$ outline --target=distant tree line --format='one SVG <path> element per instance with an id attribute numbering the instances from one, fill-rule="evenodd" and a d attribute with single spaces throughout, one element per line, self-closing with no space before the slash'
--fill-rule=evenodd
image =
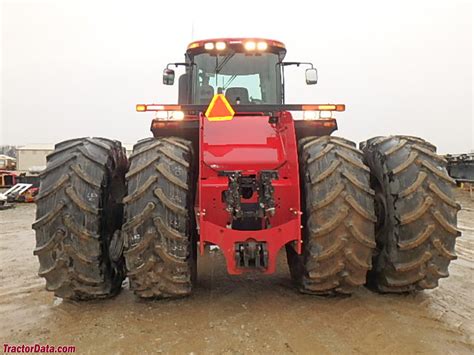
<path id="1" fill-rule="evenodd" d="M 4 146 L 0 146 L 0 154 L 6 155 L 11 157 L 16 158 L 16 148 L 15 146 L 7 145 L 2 145 Z"/>

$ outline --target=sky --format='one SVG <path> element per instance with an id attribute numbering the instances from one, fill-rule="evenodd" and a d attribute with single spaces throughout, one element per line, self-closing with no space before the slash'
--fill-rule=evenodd
<path id="1" fill-rule="evenodd" d="M 213 1 L 205 0 L 185 2 L 153 1 L 1 0 L 1 93 L 0 144 L 55 143 L 65 139 L 83 136 L 102 136 L 130 143 L 151 135 L 149 129 L 153 113 L 135 113 L 135 103 L 176 103 L 178 86 L 168 87 L 161 84 L 162 71 L 168 62 L 182 61 L 186 47 L 192 40 L 220 37 L 260 37 L 276 39 L 286 43 L 288 61 L 312 61 L 319 71 L 319 84 L 312 86 L 305 86 L 303 69 L 291 69 L 287 72 L 286 95 L 287 103 L 346 103 L 346 112 L 337 113 L 339 130 L 334 134 L 358 142 L 378 135 L 405 134 L 423 137 L 437 146 L 440 153 L 462 153 L 474 149 L 473 96 L 472 73 L 473 62 L 472 5 L 471 0 L 331 1 Z"/>

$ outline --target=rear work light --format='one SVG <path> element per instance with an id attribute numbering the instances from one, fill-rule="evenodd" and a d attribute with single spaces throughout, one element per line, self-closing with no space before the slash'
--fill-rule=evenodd
<path id="1" fill-rule="evenodd" d="M 180 111 L 157 111 L 156 114 L 156 119 L 166 121 L 179 121 L 184 119 L 184 112 Z"/>
<path id="2" fill-rule="evenodd" d="M 204 44 L 204 46 L 205 50 L 209 50 L 211 51 L 215 49 L 219 51 L 226 49 L 226 43 L 221 41 L 217 41 L 219 42 L 208 42 Z"/>
<path id="3" fill-rule="evenodd" d="M 156 119 L 165 121 L 168 120 L 172 120 L 176 121 L 179 120 L 183 120 L 185 115 L 183 111 L 181 111 L 181 105 L 160 105 L 152 104 L 148 105 L 142 104 L 136 104 L 136 112 L 144 112 L 151 111 L 156 112 Z"/>
<path id="4" fill-rule="evenodd" d="M 303 105 L 303 119 L 307 120 L 322 119 L 333 119 L 333 112 L 336 111 L 340 112 L 345 111 L 345 105 L 339 105 L 327 104 L 325 105 Z"/>
<path id="5" fill-rule="evenodd" d="M 136 106 L 136 110 L 137 112 L 156 111 L 180 111 L 182 106 L 178 105 L 168 105 L 148 104 L 137 104 Z"/>
<path id="6" fill-rule="evenodd" d="M 256 49 L 256 43 L 253 41 L 249 41 L 244 44 L 244 48 L 248 51 L 251 51 Z"/>
<path id="7" fill-rule="evenodd" d="M 187 48 L 189 49 L 202 48 L 211 51 L 215 50 L 220 51 L 225 50 L 229 46 L 241 44 L 245 50 L 250 51 L 258 51 L 262 52 L 267 50 L 269 46 L 276 47 L 284 49 L 285 45 L 281 42 L 273 40 L 255 39 L 233 38 L 229 38 L 227 39 L 222 39 L 210 40 L 198 41 L 190 43 Z"/>
<path id="8" fill-rule="evenodd" d="M 305 120 L 324 119 L 331 119 L 333 116 L 333 111 L 317 111 L 309 110 L 307 111 L 303 111 L 303 117 Z"/>
<path id="9" fill-rule="evenodd" d="M 258 42 L 257 45 L 257 50 L 262 51 L 263 51 L 267 50 L 268 46 L 268 44 L 267 43 L 262 41 L 263 42 Z"/>
<path id="10" fill-rule="evenodd" d="M 216 42 L 215 44 L 215 48 L 218 50 L 224 50 L 226 47 L 226 43 L 224 42 Z"/>
<path id="11" fill-rule="evenodd" d="M 248 51 L 253 51 L 257 50 L 259 51 L 263 51 L 267 50 L 268 46 L 267 42 L 263 41 L 256 42 L 254 41 L 249 41 L 244 44 L 244 48 Z"/>

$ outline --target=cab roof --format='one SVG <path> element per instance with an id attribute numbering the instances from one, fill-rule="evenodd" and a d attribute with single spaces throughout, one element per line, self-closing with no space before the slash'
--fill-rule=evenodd
<path id="1" fill-rule="evenodd" d="M 199 40 L 189 43 L 187 49 L 190 49 L 205 45 L 205 43 L 212 43 L 223 42 L 229 44 L 243 44 L 247 42 L 266 42 L 270 46 L 274 46 L 279 47 L 285 49 L 285 45 L 281 42 L 276 40 L 262 38 L 248 37 L 240 37 L 238 38 L 216 38 Z"/>
<path id="2" fill-rule="evenodd" d="M 276 40 L 250 37 L 245 38 L 242 37 L 238 38 L 218 38 L 198 40 L 190 43 L 187 48 L 187 54 L 194 55 L 205 52 L 210 52 L 215 53 L 224 52 L 228 49 L 231 48 L 236 51 L 241 52 L 266 52 L 277 53 L 283 58 L 286 53 L 285 45 L 281 42 Z"/>

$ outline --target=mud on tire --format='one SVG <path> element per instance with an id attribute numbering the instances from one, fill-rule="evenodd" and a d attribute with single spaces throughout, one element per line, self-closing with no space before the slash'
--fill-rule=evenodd
<path id="1" fill-rule="evenodd" d="M 123 226 L 125 245 L 125 256 L 130 287 L 136 295 L 146 298 L 154 297 L 161 298 L 186 296 L 191 292 L 196 273 L 196 251 L 195 230 L 193 214 L 194 193 L 193 182 L 192 147 L 189 141 L 174 137 L 167 138 L 151 138 L 140 141 L 134 146 L 130 169 L 127 175 L 128 185 L 128 194 L 125 198 L 125 222 Z"/>
<path id="2" fill-rule="evenodd" d="M 337 137 L 310 137 L 300 140 L 299 144 L 303 215 L 303 256 L 298 256 L 292 246 L 287 246 L 288 261 L 292 277 L 302 292 L 316 294 L 350 294 L 359 286 L 365 284 L 367 271 L 371 268 L 372 251 L 375 247 L 374 230 L 375 219 L 373 201 L 374 192 L 369 186 L 369 169 L 362 161 L 362 155 L 353 142 Z"/>
<path id="3" fill-rule="evenodd" d="M 445 159 L 437 154 L 435 146 L 417 137 L 406 136 L 375 137 L 360 144 L 364 154 L 365 162 L 371 167 L 371 183 L 376 192 L 376 208 L 378 221 L 376 231 L 377 252 L 374 256 L 374 268 L 369 275 L 369 285 L 381 292 L 404 292 L 436 288 L 439 278 L 448 277 L 448 264 L 457 257 L 454 250 L 456 237 L 460 235 L 456 227 L 457 219 L 456 215 L 460 207 L 454 199 L 452 189 L 455 183 L 447 174 Z"/>
<path id="4" fill-rule="evenodd" d="M 46 290 L 53 291 L 56 296 L 68 299 L 83 300 L 108 297 L 117 294 L 120 290 L 124 275 L 124 263 L 119 251 L 113 261 L 109 256 L 109 248 L 115 231 L 121 228 L 123 207 L 121 201 L 125 192 L 125 173 L 127 169 L 127 161 L 124 150 L 119 142 L 101 138 L 81 138 L 65 141 L 56 145 L 54 151 L 47 158 L 47 167 L 40 175 L 40 192 L 36 199 L 37 209 L 35 222 L 33 226 L 36 232 L 36 248 L 33 253 L 38 256 L 40 264 L 39 275 L 46 279 Z"/>

